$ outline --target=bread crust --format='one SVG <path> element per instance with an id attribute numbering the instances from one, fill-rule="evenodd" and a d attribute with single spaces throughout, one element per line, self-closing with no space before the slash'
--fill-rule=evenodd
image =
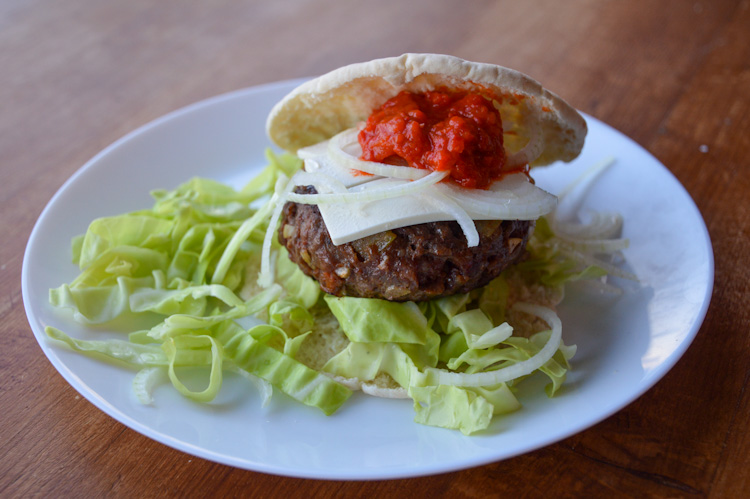
<path id="1" fill-rule="evenodd" d="M 367 119 L 371 112 L 387 100 L 402 91 L 422 92 L 444 87 L 451 89 L 478 92 L 493 99 L 500 112 L 506 132 L 504 145 L 511 153 L 523 148 L 535 129 L 542 134 L 543 150 L 532 166 L 546 165 L 559 160 L 570 161 L 578 156 L 582 148 L 587 130 L 586 122 L 578 112 L 557 95 L 543 88 L 539 82 L 520 72 L 493 64 L 470 62 L 453 56 L 434 54 L 404 54 L 400 56 L 354 64 L 340 68 L 300 85 L 274 106 L 267 119 L 267 132 L 270 139 L 281 148 L 293 152 L 300 148 L 320 142 Z"/>

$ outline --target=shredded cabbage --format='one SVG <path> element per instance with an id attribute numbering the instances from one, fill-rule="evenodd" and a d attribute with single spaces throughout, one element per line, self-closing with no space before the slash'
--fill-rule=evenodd
<path id="1" fill-rule="evenodd" d="M 521 380 L 539 371 L 550 379 L 546 394 L 555 395 L 564 382 L 575 347 L 563 344 L 561 323 L 552 309 L 532 303 L 523 305 L 514 294 L 510 281 L 533 281 L 553 290 L 572 280 L 601 279 L 608 274 L 632 277 L 604 258 L 620 256 L 628 241 L 615 238 L 622 220 L 594 216 L 588 224 L 553 217 L 539 219 L 528 247 L 529 258 L 510 273 L 504 274 L 480 290 L 420 304 L 346 297 L 321 296 L 319 285 L 292 263 L 274 236 L 283 203 L 289 198 L 301 163 L 295 156 L 268 154 L 269 165 L 240 191 L 207 179 L 194 178 L 171 191 L 154 190 L 152 209 L 94 220 L 85 235 L 74 238 L 71 248 L 81 274 L 71 282 L 49 291 L 52 305 L 71 311 L 74 318 L 85 324 L 111 324 L 120 317 L 145 316 L 158 318 L 150 328 L 128 332 L 128 340 L 81 340 L 48 326 L 47 336 L 75 351 L 134 369 L 133 391 L 143 404 L 159 404 L 153 397 L 156 386 L 169 383 L 187 398 L 209 404 L 220 391 L 223 371 L 237 372 L 253 381 L 265 406 L 275 388 L 296 400 L 332 415 L 350 396 L 350 390 L 332 379 L 337 376 L 371 382 L 384 377 L 414 400 L 415 422 L 473 433 L 488 429 L 494 416 L 520 409 L 515 393 L 522 388 Z M 314 369 L 299 360 L 314 332 L 333 333 L 332 328 L 347 336 L 348 345 Z M 520 312 L 541 318 L 550 328 L 533 331 L 519 331 L 508 322 Z M 180 377 L 183 369 L 198 369 L 206 376 L 202 387 L 187 386 Z M 321 183 L 321 196 L 342 191 L 340 185 Z M 265 323 L 244 327 L 247 317 L 262 318 Z M 471 220 L 456 212 L 468 234 Z M 474 202 L 486 205 L 483 192 Z M 452 200 L 446 187 L 443 201 Z"/>
<path id="2" fill-rule="evenodd" d="M 285 265 L 278 277 L 279 284 L 271 283 L 248 299 L 238 297 L 246 279 L 247 267 L 256 261 L 274 204 L 266 201 L 259 209 L 251 209 L 251 203 L 271 194 L 275 185 L 299 169 L 300 160 L 290 155 L 277 156 L 269 153 L 269 166 L 240 192 L 211 180 L 193 179 L 171 191 L 155 190 L 153 209 L 95 220 L 85 235 L 74 240 L 74 256 L 82 271 L 77 279 L 50 291 L 50 302 L 57 307 L 71 309 L 76 320 L 85 323 L 107 323 L 123 315 L 155 314 L 163 319 L 148 330 L 131 332 L 130 340 L 78 340 L 51 326 L 46 329 L 48 336 L 79 352 L 138 370 L 134 380 L 134 391 L 139 400 L 150 404 L 152 391 L 166 373 L 174 388 L 186 397 L 202 402 L 211 402 L 220 390 L 225 366 L 265 380 L 290 396 L 330 414 L 346 400 L 351 391 L 327 377 L 310 369 L 293 358 L 306 338 L 303 330 L 290 337 L 276 326 L 265 326 L 280 331 L 282 335 L 263 335 L 257 328 L 243 329 L 234 320 L 270 311 L 272 323 L 297 322 L 318 299 L 319 291 L 316 285 Z M 205 388 L 196 390 L 186 386 L 180 378 L 178 368 L 205 368 L 208 374 Z M 257 383 L 265 399 L 271 392 L 264 383 Z"/>

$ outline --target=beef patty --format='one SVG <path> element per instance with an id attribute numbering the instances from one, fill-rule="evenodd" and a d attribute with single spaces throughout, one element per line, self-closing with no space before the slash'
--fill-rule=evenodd
<path id="1" fill-rule="evenodd" d="M 317 206 L 289 202 L 284 205 L 278 240 L 287 248 L 290 258 L 309 276 L 317 280 L 324 291 L 333 295 L 384 299 L 394 301 L 422 301 L 467 292 L 485 285 L 523 257 L 532 221 L 477 221 L 476 226 L 480 236 L 479 246 L 468 248 L 465 237 L 456 221 L 427 223 L 390 230 L 337 246 L 332 241 Z M 306 194 L 316 193 L 314 186 L 296 187 L 295 192 Z"/>

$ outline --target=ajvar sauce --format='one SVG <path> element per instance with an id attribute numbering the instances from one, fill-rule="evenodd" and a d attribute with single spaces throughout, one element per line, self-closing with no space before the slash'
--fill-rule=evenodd
<path id="1" fill-rule="evenodd" d="M 493 182 L 502 177 L 506 156 L 503 146 L 503 134 L 501 117 L 491 101 L 479 94 L 441 89 L 422 93 L 402 92 L 387 101 L 370 115 L 365 126 L 360 132 L 358 138 L 363 151 L 361 159 L 371 161 L 397 163 L 399 158 L 412 167 L 437 171 L 450 171 L 450 178 L 463 187 L 485 189 Z"/>

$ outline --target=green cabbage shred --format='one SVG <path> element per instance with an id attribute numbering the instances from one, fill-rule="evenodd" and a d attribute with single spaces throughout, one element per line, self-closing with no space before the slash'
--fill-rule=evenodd
<path id="1" fill-rule="evenodd" d="M 544 331 L 527 338 L 513 335 L 506 323 L 508 285 L 503 275 L 481 290 L 420 304 L 322 295 L 316 282 L 303 274 L 274 241 L 276 283 L 265 290 L 255 285 L 248 269 L 259 269 L 260 249 L 273 207 L 262 199 L 270 197 L 279 178 L 290 177 L 302 164 L 295 156 L 267 153 L 269 165 L 240 191 L 209 179 L 195 178 L 170 191 L 153 190 L 154 206 L 147 210 L 93 220 L 85 235 L 73 238 L 72 251 L 81 273 L 71 282 L 49 291 L 51 305 L 71 310 L 75 320 L 85 324 L 107 324 L 124 316 L 154 317 L 153 327 L 129 332 L 128 340 L 78 340 L 53 327 L 46 328 L 47 336 L 78 352 L 126 366 L 139 373 L 134 383 L 140 400 L 149 400 L 148 387 L 162 374 L 183 396 L 208 404 L 220 391 L 224 369 L 240 369 L 267 382 L 290 397 L 331 415 L 351 396 L 350 390 L 332 379 L 335 375 L 369 382 L 385 372 L 412 397 L 416 422 L 471 434 L 488 429 L 494 415 L 515 411 L 521 406 L 516 397 L 519 380 L 486 387 L 430 386 L 423 370 L 438 367 L 469 373 L 498 369 L 529 358 L 541 349 L 550 333 Z M 571 280 L 598 277 L 604 272 L 594 266 L 581 268 L 546 245 L 529 244 L 530 257 L 519 268 L 551 288 Z M 350 342 L 318 372 L 295 358 L 318 323 L 320 310 L 333 315 Z M 565 345 L 539 370 L 550 379 L 547 394 L 553 396 L 563 384 L 574 348 Z M 183 367 L 203 369 L 206 374 L 205 388 L 186 387 L 178 374 Z M 534 237 L 541 242 L 553 236 L 549 222 L 539 220 Z M 249 316 L 263 317 L 266 322 L 246 329 L 237 321 Z M 249 299 L 241 298 L 243 288 L 254 289 Z"/>

